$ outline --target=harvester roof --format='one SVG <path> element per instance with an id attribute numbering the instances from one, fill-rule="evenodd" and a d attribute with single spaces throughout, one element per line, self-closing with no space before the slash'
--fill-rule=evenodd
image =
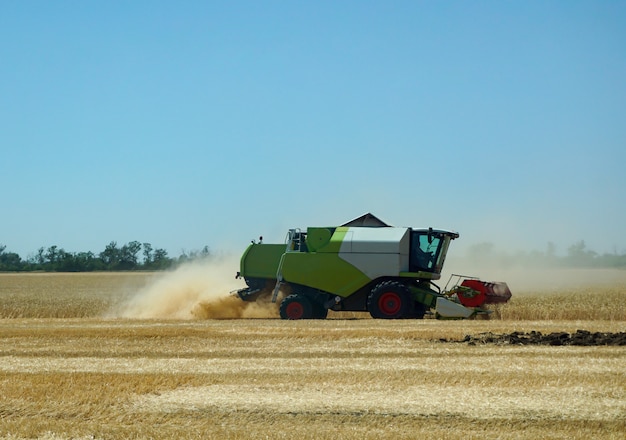
<path id="1" fill-rule="evenodd" d="M 378 217 L 371 213 L 366 213 L 341 225 L 343 227 L 366 227 L 371 228 L 394 227 L 394 226 L 382 220 Z M 413 227 L 412 230 L 417 231 L 430 231 L 432 232 L 451 236 L 453 239 L 458 238 L 459 234 L 454 231 L 440 229 L 426 228 L 417 228 Z"/>
<path id="2" fill-rule="evenodd" d="M 365 227 L 388 227 L 392 226 L 374 215 L 370 213 L 367 213 L 350 221 L 346 223 L 340 226 Z"/>

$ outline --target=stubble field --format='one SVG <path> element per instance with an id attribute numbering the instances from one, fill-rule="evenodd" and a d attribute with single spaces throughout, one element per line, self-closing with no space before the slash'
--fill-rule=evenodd
<path id="1" fill-rule="evenodd" d="M 232 282 L 216 282 L 217 272 L 200 267 L 167 274 L 0 274 L 0 438 L 80 438 L 256 438 L 311 439 L 445 438 L 449 439 L 576 438 L 622 439 L 626 430 L 626 346 L 522 345 L 487 337 L 515 332 L 574 333 L 578 330 L 613 334 L 626 331 L 626 279 L 592 288 L 518 292 L 509 304 L 497 308 L 490 320 L 453 321 L 421 320 L 382 321 L 355 314 L 331 314 L 327 321 L 279 321 L 271 304 L 242 305 L 226 295 Z"/>

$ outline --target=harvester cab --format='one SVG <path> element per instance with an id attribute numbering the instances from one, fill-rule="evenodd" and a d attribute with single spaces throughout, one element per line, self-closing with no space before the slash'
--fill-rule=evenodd
<path id="1" fill-rule="evenodd" d="M 372 317 L 389 319 L 406 318 L 421 318 L 429 312 L 439 318 L 465 318 L 488 312 L 482 304 L 507 301 L 511 294 L 505 283 L 486 283 L 469 276 L 451 289 L 443 291 L 432 282 L 440 278 L 450 242 L 460 236 L 456 232 L 426 228 L 393 227 L 368 214 L 346 224 L 336 227 L 310 227 L 305 230 L 290 229 L 284 244 L 251 243 L 242 256 L 238 276 L 244 278 L 247 287 L 236 292 L 242 300 L 253 301 L 262 296 L 269 295 L 273 301 L 278 301 L 279 291 L 288 292 L 280 303 L 280 314 L 283 319 L 325 319 L 329 310 L 369 312 Z"/>
<path id="2" fill-rule="evenodd" d="M 436 231 L 431 228 L 427 230 L 411 230 L 409 272 L 428 272 L 440 274 L 442 270 L 449 245 L 451 240 L 459 237 L 458 233 L 447 231 Z"/>

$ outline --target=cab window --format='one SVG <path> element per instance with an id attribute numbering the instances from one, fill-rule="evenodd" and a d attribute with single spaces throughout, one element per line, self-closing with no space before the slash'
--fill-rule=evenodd
<path id="1" fill-rule="evenodd" d="M 429 239 L 428 233 L 415 231 L 412 235 L 411 240 L 410 271 L 433 271 L 437 260 L 438 251 L 441 241 L 440 237 L 431 234 Z"/>

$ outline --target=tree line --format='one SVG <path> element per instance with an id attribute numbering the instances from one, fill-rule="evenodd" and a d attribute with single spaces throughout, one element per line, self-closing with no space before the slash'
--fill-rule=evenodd
<path id="1" fill-rule="evenodd" d="M 165 249 L 153 247 L 150 243 L 141 243 L 135 240 L 120 246 L 113 240 L 98 254 L 91 252 L 68 252 L 58 246 L 42 247 L 33 255 L 23 260 L 17 253 L 7 251 L 5 246 L 0 243 L 0 271 L 46 271 L 69 272 L 153 270 L 163 270 L 171 268 L 188 261 L 211 256 L 209 247 L 205 246 L 201 249 L 183 253 L 177 257 L 170 257 Z M 626 254 L 617 252 L 600 254 L 587 248 L 585 242 L 581 240 L 570 246 L 564 256 L 557 255 L 555 245 L 549 242 L 545 251 L 521 251 L 513 254 L 497 251 L 493 243 L 480 243 L 470 247 L 466 257 L 475 262 L 487 265 L 496 265 L 503 268 L 519 266 L 524 267 L 617 268 L 626 269 Z"/>
<path id="2" fill-rule="evenodd" d="M 40 247 L 35 254 L 24 259 L 18 253 L 7 251 L 5 245 L 0 244 L 0 271 L 36 271 L 69 272 L 112 271 L 163 270 L 168 269 L 187 261 L 208 257 L 210 253 L 209 247 L 205 245 L 202 249 L 189 252 L 184 251 L 177 257 L 170 257 L 165 249 L 155 248 L 149 243 L 141 243 L 135 240 L 120 246 L 115 241 L 111 241 L 104 250 L 96 254 L 90 251 L 84 252 L 68 252 L 56 245 L 46 248 Z"/>

